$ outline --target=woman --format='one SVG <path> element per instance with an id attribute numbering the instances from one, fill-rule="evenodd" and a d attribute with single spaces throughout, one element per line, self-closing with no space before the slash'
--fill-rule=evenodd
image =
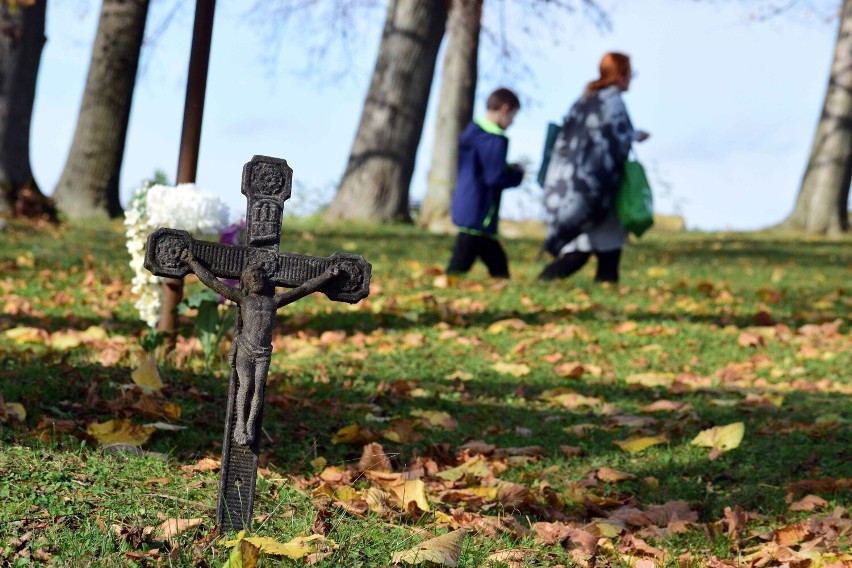
<path id="1" fill-rule="evenodd" d="M 634 130 L 621 96 L 628 89 L 633 76 L 629 56 L 611 51 L 603 56 L 600 65 L 600 78 L 588 84 L 584 93 L 570 110 L 555 143 L 544 184 L 546 217 L 549 225 L 544 248 L 558 259 L 544 268 L 539 278 L 545 280 L 568 277 L 584 266 L 593 252 L 598 258 L 597 281 L 617 282 L 620 257 L 627 235 L 615 213 L 615 195 L 632 142 L 649 138 L 648 132 Z"/>

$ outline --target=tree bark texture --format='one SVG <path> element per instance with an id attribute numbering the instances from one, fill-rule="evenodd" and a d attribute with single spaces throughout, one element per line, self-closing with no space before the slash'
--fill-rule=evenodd
<path id="1" fill-rule="evenodd" d="M 463 129 L 472 118 L 477 80 L 479 38 L 481 26 L 483 0 L 452 0 L 449 13 L 447 44 L 443 61 L 440 96 L 427 189 L 417 220 L 419 225 L 433 232 L 444 232 L 452 226 L 450 218 L 450 204 L 456 180 L 458 163 L 458 139 Z"/>
<path id="2" fill-rule="evenodd" d="M 787 219 L 780 224 L 780 228 L 804 231 L 813 234 L 838 234 L 849 230 L 848 202 L 852 172 L 852 0 L 844 0 L 841 10 L 840 23 L 828 87 L 820 120 L 794 210 Z"/>
<path id="3" fill-rule="evenodd" d="M 70 218 L 103 217 L 115 217 L 123 214 L 119 199 L 119 179 L 139 58 L 149 4 L 149 0 L 103 0 L 85 88 L 74 136 L 68 158 L 53 196 L 60 210 Z"/>
<path id="4" fill-rule="evenodd" d="M 327 212 L 328 219 L 357 219 L 377 221 L 408 221 L 409 188 L 421 135 L 438 52 L 446 26 L 447 0 L 390 0 L 387 15 L 375 67 L 348 163 L 336 195 Z"/>
<path id="5" fill-rule="evenodd" d="M 7 2 L 0 3 L 0 212 L 17 216 L 55 220 L 57 213 L 52 202 L 42 194 L 33 177 L 30 160 L 30 129 L 36 85 L 42 50 L 46 41 L 45 28 L 46 0 L 38 0 L 31 5 L 19 4 L 13 9 Z"/>

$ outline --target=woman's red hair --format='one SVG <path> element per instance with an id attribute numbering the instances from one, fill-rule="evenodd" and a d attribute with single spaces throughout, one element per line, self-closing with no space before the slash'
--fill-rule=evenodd
<path id="1" fill-rule="evenodd" d="M 608 52 L 603 57 L 599 66 L 600 77 L 596 80 L 589 82 L 586 88 L 588 92 L 596 91 L 615 84 L 624 76 L 629 75 L 631 68 L 630 59 L 627 55 L 617 52 Z"/>

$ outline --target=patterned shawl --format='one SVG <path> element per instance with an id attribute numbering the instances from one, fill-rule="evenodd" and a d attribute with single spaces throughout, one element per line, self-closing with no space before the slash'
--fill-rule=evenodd
<path id="1" fill-rule="evenodd" d="M 556 256 L 565 244 L 604 221 L 614 206 L 615 195 L 634 136 L 634 131 L 618 88 L 612 85 L 595 92 L 584 94 L 574 105 L 566 116 L 553 150 L 544 185 L 544 203 L 549 226 L 544 245 L 545 250 Z"/>

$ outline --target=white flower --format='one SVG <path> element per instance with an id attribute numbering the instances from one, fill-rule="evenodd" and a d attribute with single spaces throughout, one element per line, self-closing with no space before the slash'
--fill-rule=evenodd
<path id="1" fill-rule="evenodd" d="M 131 257 L 130 266 L 134 273 L 131 290 L 138 298 L 134 305 L 143 321 L 152 328 L 158 322 L 161 306 L 160 294 L 162 279 L 151 274 L 144 266 L 145 245 L 149 234 L 159 227 L 166 227 L 185 230 L 197 237 L 218 233 L 228 225 L 228 207 L 217 195 L 191 184 L 183 184 L 173 187 L 145 183 L 135 191 L 129 207 L 125 213 L 126 245 Z"/>

